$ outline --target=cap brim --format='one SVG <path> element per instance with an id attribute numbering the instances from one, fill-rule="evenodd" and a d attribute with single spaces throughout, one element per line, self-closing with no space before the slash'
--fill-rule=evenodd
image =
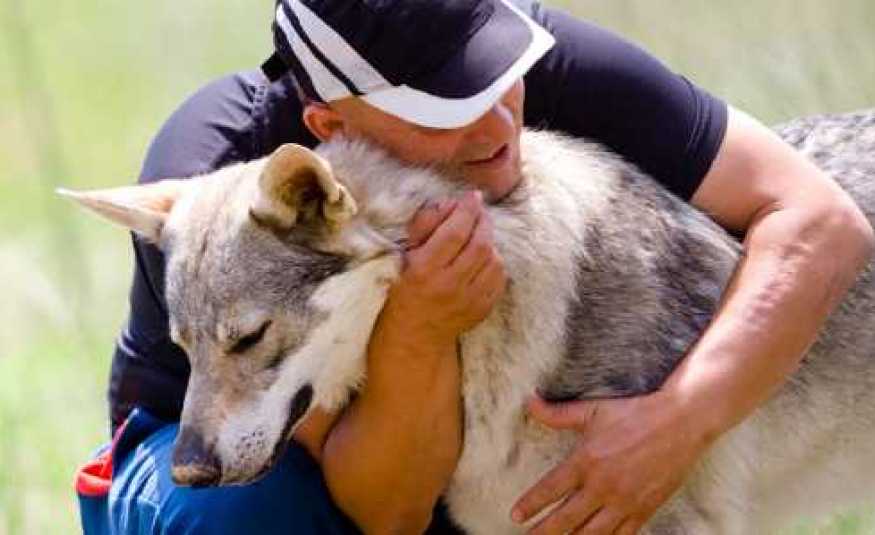
<path id="1" fill-rule="evenodd" d="M 447 66 L 434 76 L 422 84 L 423 88 L 415 88 L 408 85 L 397 86 L 371 92 L 360 97 L 369 104 L 387 113 L 421 126 L 435 128 L 457 128 L 470 124 L 487 112 L 555 43 L 553 36 L 510 3 L 499 0 L 522 24 L 522 38 L 528 37 L 528 43 L 516 59 L 512 61 L 505 71 L 490 81 L 477 79 L 473 71 L 471 59 L 463 57 Z M 499 32 L 501 27 L 487 28 L 479 38 L 480 43 L 469 41 L 469 45 L 479 46 L 481 55 L 495 50 L 496 41 L 490 32 Z M 455 93 L 464 92 L 464 84 L 468 84 L 471 90 L 470 96 L 440 96 L 436 90 L 429 90 L 428 87 L 441 87 L 442 83 L 453 87 Z M 470 47 L 461 54 L 473 55 Z"/>

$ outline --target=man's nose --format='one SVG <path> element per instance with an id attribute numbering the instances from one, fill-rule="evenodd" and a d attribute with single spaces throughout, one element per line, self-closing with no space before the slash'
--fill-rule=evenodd
<path id="1" fill-rule="evenodd" d="M 221 465 L 212 448 L 206 444 L 201 433 L 184 425 L 180 430 L 175 443 L 172 461 L 172 480 L 179 485 L 197 487 L 208 486 L 217 484 L 221 477 Z"/>
<path id="2" fill-rule="evenodd" d="M 499 100 L 483 115 L 470 125 L 466 136 L 469 143 L 494 143 L 498 142 L 503 143 L 512 137 L 515 131 L 514 117 L 512 112 L 505 103 Z"/>

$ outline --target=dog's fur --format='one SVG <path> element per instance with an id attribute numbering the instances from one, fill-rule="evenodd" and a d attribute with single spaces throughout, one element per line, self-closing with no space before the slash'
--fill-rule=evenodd
<path id="1" fill-rule="evenodd" d="M 261 475 L 283 449 L 296 422 L 315 404 L 330 409 L 342 406 L 365 379 L 365 347 L 388 287 L 399 274 L 407 221 L 425 202 L 459 194 L 465 185 L 427 169 L 405 167 L 365 143 L 337 139 L 312 152 L 287 145 L 265 159 L 233 166 L 203 177 L 152 186 L 74 194 L 83 204 L 157 242 L 167 257 L 167 297 L 173 338 L 186 350 L 192 366 L 174 468 L 176 481 L 192 484 L 245 483 Z M 509 519 L 510 505 L 544 473 L 565 458 L 576 439 L 574 433 L 554 431 L 524 417 L 524 401 L 535 391 L 556 400 L 627 396 L 655 391 L 706 327 L 738 259 L 741 245 L 705 216 L 673 196 L 648 177 L 599 146 L 546 133 L 525 132 L 522 146 L 524 181 L 510 196 L 488 209 L 495 226 L 494 236 L 511 281 L 506 293 L 485 321 L 463 336 L 464 449 L 446 496 L 452 516 L 467 532 L 488 534 L 521 532 Z M 798 371 L 778 394 L 712 447 L 684 487 L 644 529 L 649 534 L 766 533 L 802 512 L 807 515 L 872 498 L 875 455 L 875 294 L 870 265 L 833 316 Z M 797 120 L 779 132 L 836 177 L 873 221 L 875 206 L 875 112 Z"/>

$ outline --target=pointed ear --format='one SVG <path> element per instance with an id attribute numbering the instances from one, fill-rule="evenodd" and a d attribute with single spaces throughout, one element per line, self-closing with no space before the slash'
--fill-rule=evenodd
<path id="1" fill-rule="evenodd" d="M 101 216 L 135 232 L 153 243 L 158 243 L 166 219 L 177 199 L 190 185 L 188 180 L 168 179 L 150 184 L 88 191 L 73 191 L 61 188 L 56 190 L 58 194 L 72 199 Z"/>
<path id="2" fill-rule="evenodd" d="M 326 224 L 332 231 L 356 214 L 357 208 L 354 200 L 346 188 L 336 180 L 329 162 L 311 150 L 299 145 L 287 144 L 278 148 L 269 158 L 259 179 L 258 193 L 249 213 L 258 223 L 268 225 L 278 230 L 287 231 L 297 224 Z"/>

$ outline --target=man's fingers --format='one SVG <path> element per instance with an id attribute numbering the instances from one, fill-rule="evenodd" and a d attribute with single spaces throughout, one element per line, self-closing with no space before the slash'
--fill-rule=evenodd
<path id="1" fill-rule="evenodd" d="M 434 267 L 441 268 L 450 264 L 467 244 L 481 214 L 482 208 L 482 195 L 478 192 L 469 192 L 457 202 L 455 207 L 449 215 L 432 233 L 428 240 L 415 252 L 426 263 Z"/>
<path id="2" fill-rule="evenodd" d="M 503 264 L 499 261 L 492 261 L 485 264 L 482 268 L 472 279 L 468 284 L 469 287 L 474 288 L 481 292 L 492 302 L 505 291 L 507 280 Z"/>
<path id="3" fill-rule="evenodd" d="M 616 535 L 636 535 L 642 526 L 642 524 L 638 519 L 630 518 L 623 522 L 620 526 L 616 531 Z"/>
<path id="4" fill-rule="evenodd" d="M 530 535 L 547 535 L 568 533 L 582 525 L 600 509 L 601 505 L 582 490 L 579 490 L 570 496 L 558 507 L 542 520 L 530 531 Z"/>
<path id="5" fill-rule="evenodd" d="M 522 523 L 534 516 L 546 507 L 561 499 L 579 486 L 580 482 L 578 473 L 567 460 L 549 472 L 520 498 L 512 509 L 511 516 L 512 520 L 517 523 Z"/>
<path id="6" fill-rule="evenodd" d="M 587 423 L 594 415 L 599 402 L 587 401 L 576 401 L 551 403 L 536 395 L 531 398 L 527 404 L 528 411 L 531 416 L 545 425 L 555 429 L 571 429 L 583 431 Z"/>
<path id="7" fill-rule="evenodd" d="M 489 267 L 496 258 L 496 254 L 493 249 L 492 232 L 492 223 L 485 214 L 480 216 L 470 239 L 465 247 L 453 261 L 450 267 L 459 277 L 470 285 Z"/>
<path id="8" fill-rule="evenodd" d="M 469 311 L 485 318 L 499 300 L 506 289 L 507 280 L 503 266 L 499 260 L 488 261 L 484 266 L 467 285 L 465 292 L 470 296 Z"/>
<path id="9" fill-rule="evenodd" d="M 408 225 L 408 248 L 413 248 L 418 247 L 427 241 L 437 227 L 446 220 L 457 204 L 457 200 L 447 199 L 442 201 L 431 202 L 419 209 Z"/>
<path id="10" fill-rule="evenodd" d="M 618 527 L 625 519 L 625 515 L 612 508 L 606 507 L 596 513 L 586 524 L 576 531 L 574 531 L 575 535 L 613 535 Z"/>

